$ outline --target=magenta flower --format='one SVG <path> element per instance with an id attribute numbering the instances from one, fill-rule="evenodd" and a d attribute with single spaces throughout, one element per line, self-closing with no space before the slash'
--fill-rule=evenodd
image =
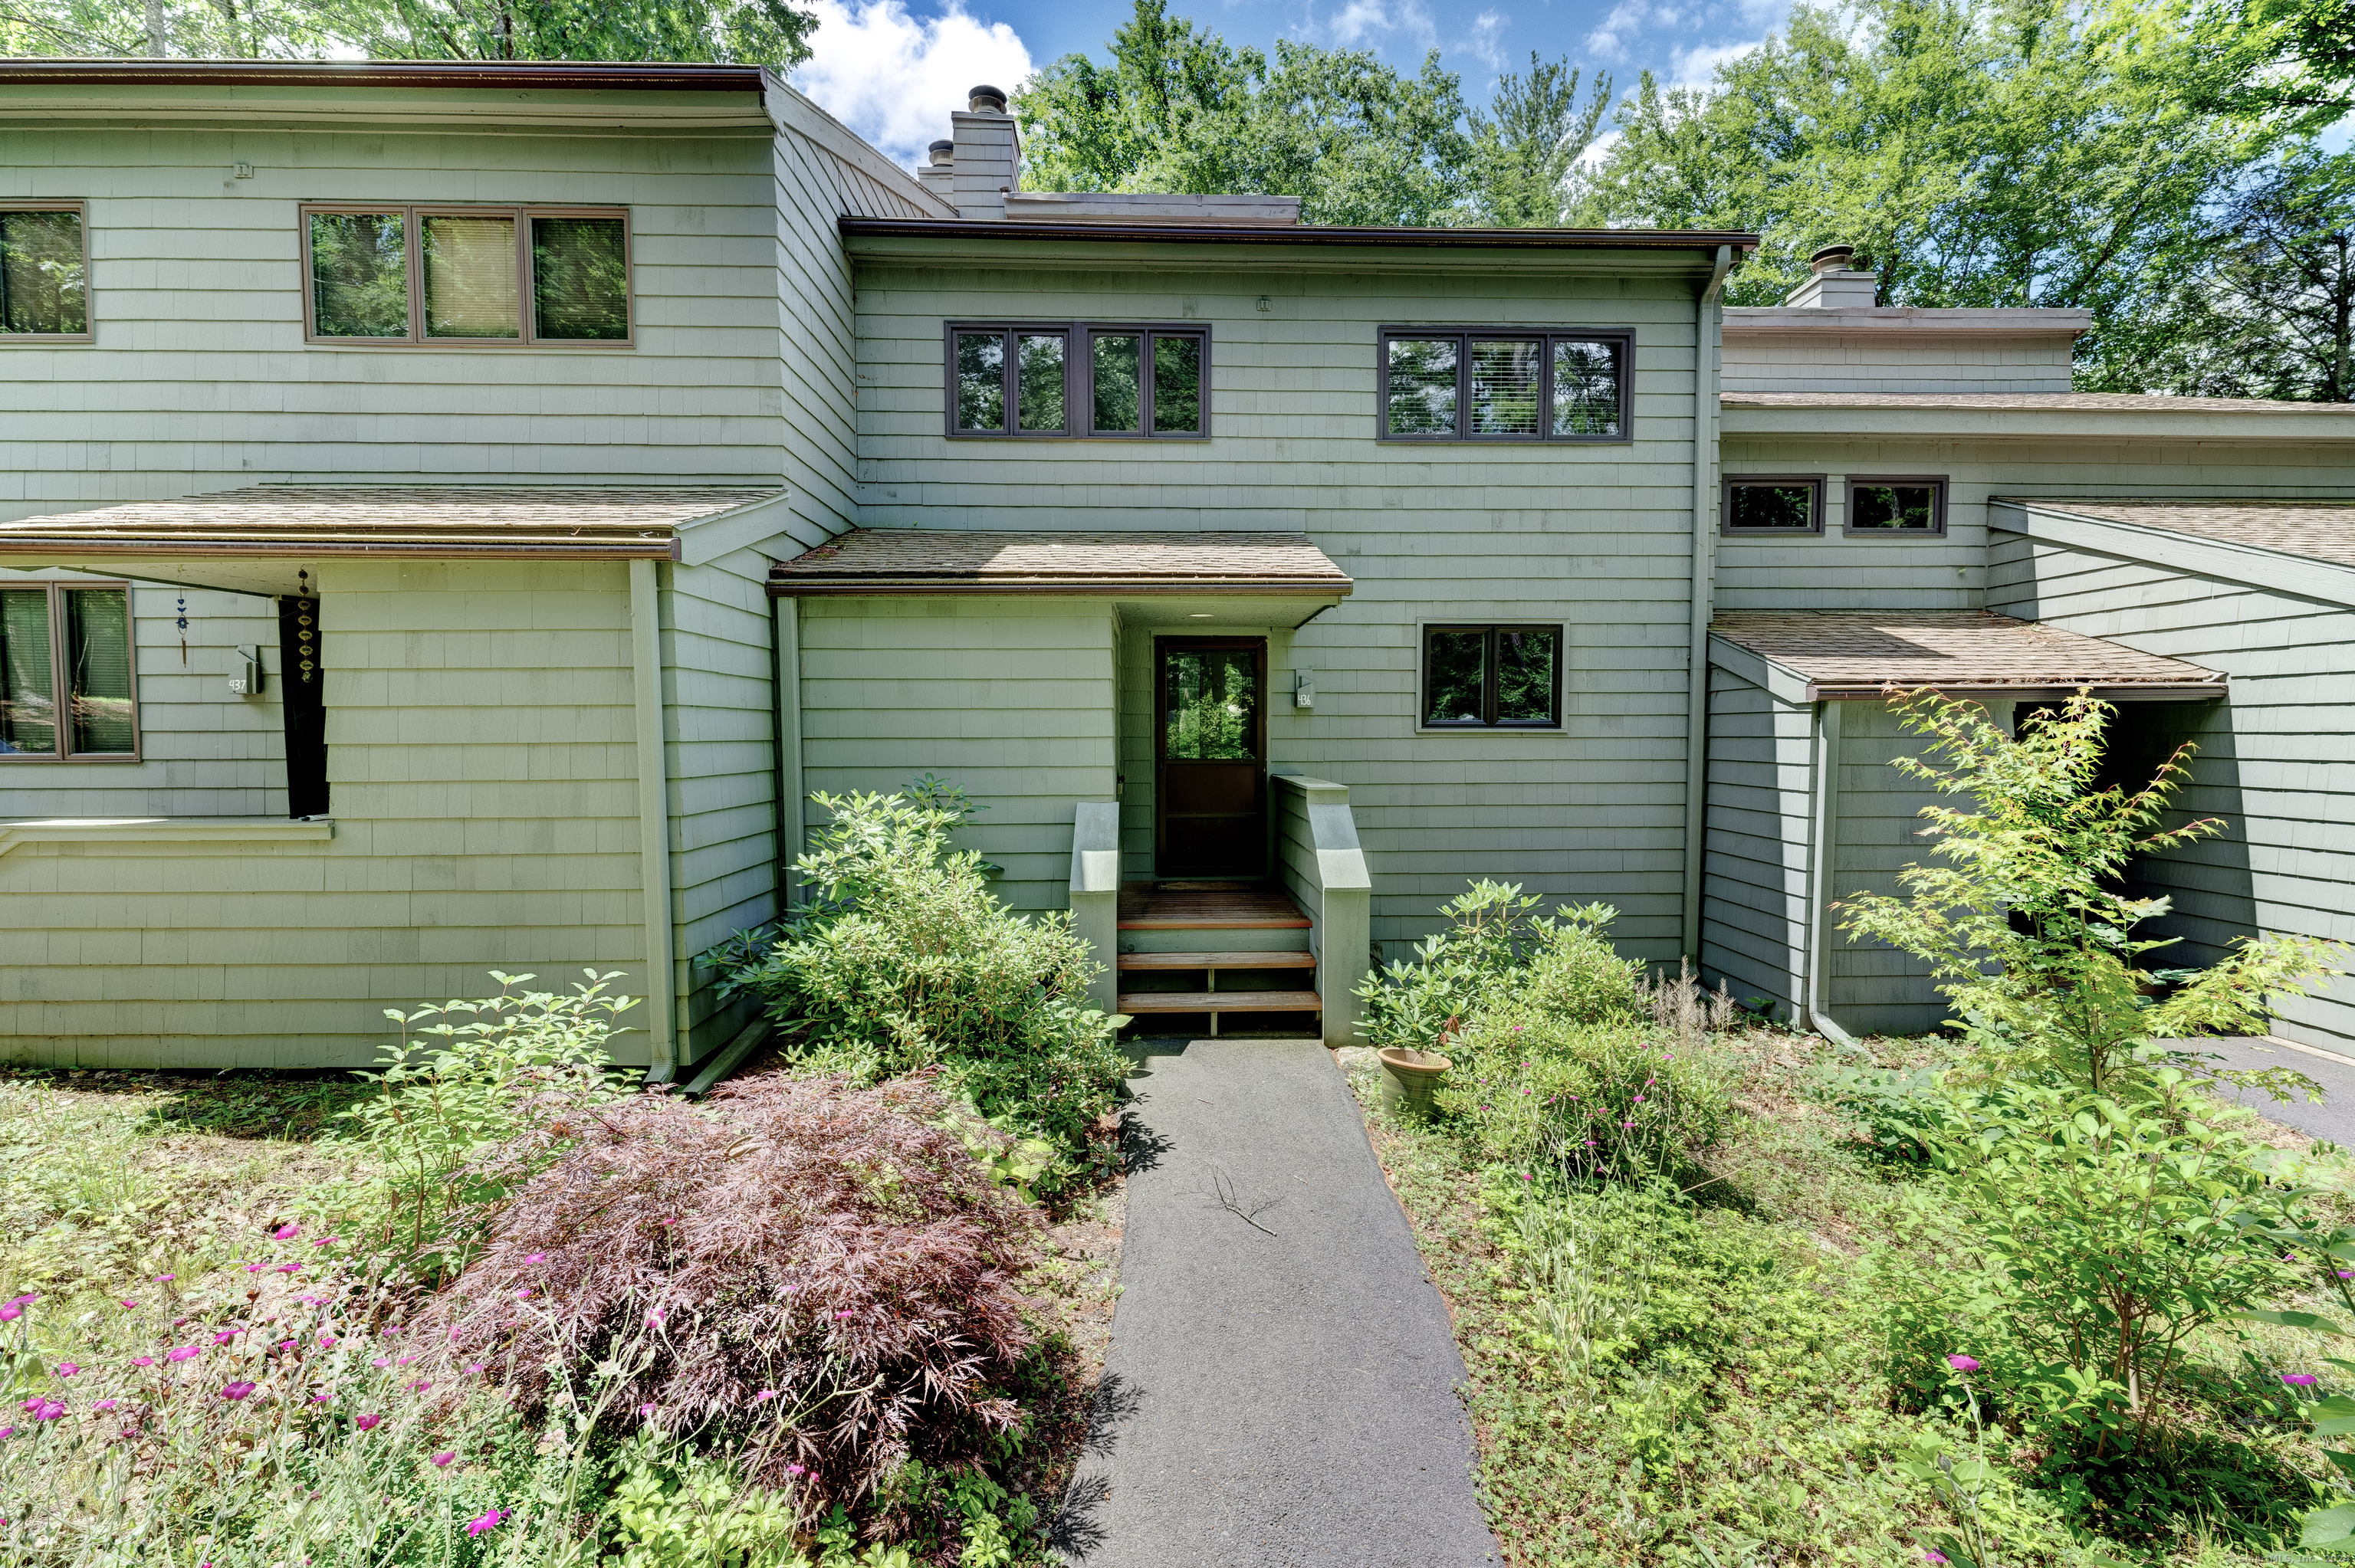
<path id="1" fill-rule="evenodd" d="M 132 1359 L 131 1364 L 141 1368 L 151 1367 L 156 1364 L 155 1359 L 151 1357 L 136 1357 Z"/>
<path id="2" fill-rule="evenodd" d="M 165 1359 L 169 1361 L 176 1363 L 184 1361 L 197 1356 L 200 1352 L 197 1347 L 176 1347 L 168 1351 Z"/>
<path id="3" fill-rule="evenodd" d="M 129 1299 L 123 1299 L 121 1304 L 123 1309 L 127 1310 L 135 1309 L 139 1304 L 136 1300 Z"/>
<path id="4" fill-rule="evenodd" d="M 325 1393 L 314 1393 L 310 1398 L 310 1403 L 316 1404 L 325 1404 L 331 1402 L 331 1395 Z"/>
<path id="5" fill-rule="evenodd" d="M 315 1239 L 312 1244 L 315 1247 L 324 1247 L 334 1244 L 341 1238 L 330 1235 Z"/>
<path id="6" fill-rule="evenodd" d="M 258 1262 L 245 1265 L 247 1272 L 253 1273 L 261 1271 L 267 1265 Z"/>
<path id="7" fill-rule="evenodd" d="M 479 1536 L 496 1528 L 508 1515 L 495 1508 L 469 1521 L 466 1527 L 467 1534 L 471 1537 Z"/>
<path id="8" fill-rule="evenodd" d="M 272 1233 L 274 1240 L 283 1241 L 294 1238 L 299 1233 L 299 1224 L 291 1223 L 277 1229 Z"/>
<path id="9" fill-rule="evenodd" d="M 846 1319 L 853 1317 L 855 1313 L 853 1309 L 844 1308 L 837 1311 L 834 1315 L 837 1319 Z"/>
<path id="10" fill-rule="evenodd" d="M 381 1423 L 382 1417 L 379 1414 L 369 1413 L 362 1414 L 356 1419 L 355 1425 L 359 1430 L 366 1431 L 372 1430 Z"/>
<path id="11" fill-rule="evenodd" d="M 80 1370 L 78 1363 L 69 1361 L 59 1363 L 56 1369 L 56 1375 L 69 1378 L 78 1374 Z"/>
<path id="12" fill-rule="evenodd" d="M 166 1283 L 174 1281 L 176 1277 L 176 1274 L 167 1273 L 155 1277 L 155 1283 Z"/>
<path id="13" fill-rule="evenodd" d="M 120 1401 L 114 1398 L 107 1398 L 95 1403 L 92 1407 L 94 1411 L 101 1412 L 112 1411 L 117 1407 Z"/>
<path id="14" fill-rule="evenodd" d="M 646 1318 L 647 1326 L 656 1329 L 664 1325 L 667 1314 L 660 1308 L 647 1311 Z"/>
<path id="15" fill-rule="evenodd" d="M 331 1348 L 338 1342 L 336 1337 L 329 1334 L 323 1334 L 319 1336 L 318 1342 L 321 1348 Z"/>
<path id="16" fill-rule="evenodd" d="M 1980 1370 L 1981 1363 L 1977 1360 L 1966 1354 L 1956 1353 L 1948 1355 L 1946 1361 L 1950 1367 L 1956 1372 L 1967 1373 Z"/>
<path id="17" fill-rule="evenodd" d="M 432 1461 L 437 1467 L 445 1468 L 453 1462 L 455 1457 L 454 1451 L 444 1451 L 432 1455 Z"/>
<path id="18" fill-rule="evenodd" d="M 2305 1373 L 2284 1373 L 2280 1381 L 2292 1387 L 2306 1388 L 2313 1386 L 2318 1382 L 2316 1374 Z"/>
<path id="19" fill-rule="evenodd" d="M 417 1354 L 411 1354 L 399 1358 L 399 1364 L 405 1367 L 412 1363 L 419 1358 Z"/>
<path id="20" fill-rule="evenodd" d="M 753 1403 L 760 1403 L 769 1401 L 777 1397 L 777 1391 L 773 1389 L 762 1389 L 753 1397 Z"/>
<path id="21" fill-rule="evenodd" d="M 545 1253 L 536 1252 L 525 1256 L 521 1261 L 524 1265 L 533 1265 L 543 1263 L 546 1258 Z"/>
<path id="22" fill-rule="evenodd" d="M 274 1272 L 291 1274 L 298 1271 L 304 1266 L 299 1262 L 294 1262 L 278 1266 Z"/>
<path id="23" fill-rule="evenodd" d="M 517 1299 L 521 1300 L 528 1299 L 534 1294 L 528 1287 L 517 1292 Z"/>
<path id="24" fill-rule="evenodd" d="M 224 1345 L 229 1343 L 240 1330 L 229 1330 L 218 1332 L 213 1336 L 212 1342 L 215 1346 Z"/>
<path id="25" fill-rule="evenodd" d="M 5 1440 L 14 1436 L 16 1429 L 12 1425 L 5 1427 L 0 1427 L 0 1440 Z"/>
<path id="26" fill-rule="evenodd" d="M 799 1476 L 806 1473 L 806 1467 L 798 1464 L 789 1464 L 786 1467 L 786 1471 L 789 1475 Z"/>
<path id="27" fill-rule="evenodd" d="M 645 1403 L 638 1409 L 638 1414 L 642 1420 L 651 1418 L 657 1406 L 652 1403 Z"/>
<path id="28" fill-rule="evenodd" d="M 65 1413 L 65 1408 L 60 1403 L 51 1400 L 38 1401 L 34 1411 L 35 1421 L 47 1421 L 58 1419 Z"/>
<path id="29" fill-rule="evenodd" d="M 431 1380 L 422 1380 L 412 1383 L 410 1386 L 410 1393 L 421 1393 L 430 1388 L 432 1384 Z"/>
<path id="30" fill-rule="evenodd" d="M 1933 1549 L 1924 1548 L 1923 1552 L 1924 1561 L 1933 1564 L 1945 1564 L 1950 1561 L 1944 1553 Z"/>
<path id="31" fill-rule="evenodd" d="M 21 1317 L 24 1309 L 20 1305 L 12 1302 L 4 1306 L 0 1306 L 0 1321 L 12 1321 Z"/>
<path id="32" fill-rule="evenodd" d="M 381 1357 L 373 1359 L 371 1365 L 377 1368 L 387 1368 L 389 1364 L 389 1358 Z"/>
<path id="33" fill-rule="evenodd" d="M 232 1401 L 241 1401 L 256 1391 L 257 1384 L 250 1381 L 240 1380 L 229 1383 L 221 1390 L 221 1397 Z"/>

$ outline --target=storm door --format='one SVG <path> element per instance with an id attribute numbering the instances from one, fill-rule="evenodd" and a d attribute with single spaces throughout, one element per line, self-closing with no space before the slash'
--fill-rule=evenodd
<path id="1" fill-rule="evenodd" d="M 1264 639 L 1162 639 L 1156 645 L 1156 869 L 1164 878 L 1253 878 L 1264 874 L 1267 848 L 1264 686 L 1266 648 Z"/>

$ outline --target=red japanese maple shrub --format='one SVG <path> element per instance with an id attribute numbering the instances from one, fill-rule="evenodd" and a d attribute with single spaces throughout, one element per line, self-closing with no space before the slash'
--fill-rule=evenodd
<path id="1" fill-rule="evenodd" d="M 854 1091 L 841 1081 L 762 1075 L 724 1087 L 701 1109 L 655 1093 L 566 1115 L 533 1136 L 567 1146 L 554 1162 L 527 1179 L 496 1220 L 484 1255 L 432 1302 L 421 1325 L 458 1362 L 482 1365 L 533 1418 L 569 1402 L 613 1434 L 654 1428 L 741 1451 L 756 1482 L 796 1490 L 805 1511 L 859 1497 L 911 1456 L 935 1466 L 969 1457 L 1019 1417 L 1003 1385 L 1037 1343 L 1017 1286 L 1042 1224 L 1033 1205 L 995 1181 L 951 1126 L 950 1104 L 921 1077 Z"/>

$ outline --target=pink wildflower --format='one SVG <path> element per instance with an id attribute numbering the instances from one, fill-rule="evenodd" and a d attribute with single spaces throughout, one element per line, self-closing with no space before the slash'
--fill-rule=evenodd
<path id="1" fill-rule="evenodd" d="M 495 1508 L 468 1522 L 466 1529 L 469 1537 L 479 1536 L 496 1528 L 507 1515 L 503 1511 Z"/>
<path id="2" fill-rule="evenodd" d="M 257 1384 L 250 1381 L 240 1380 L 229 1383 L 221 1390 L 221 1397 L 233 1401 L 240 1401 L 249 1396 L 256 1390 Z"/>
<path id="3" fill-rule="evenodd" d="M 753 1397 L 753 1403 L 761 1403 L 774 1399 L 777 1395 L 777 1391 L 773 1389 L 762 1389 Z"/>
<path id="4" fill-rule="evenodd" d="M 151 1367 L 156 1364 L 155 1357 L 136 1357 L 132 1359 L 131 1364 L 139 1367 Z"/>
<path id="5" fill-rule="evenodd" d="M 445 1468 L 453 1462 L 455 1457 L 454 1451 L 444 1451 L 432 1455 L 432 1461 L 437 1467 Z"/>
<path id="6" fill-rule="evenodd" d="M 659 1328 L 665 1323 L 666 1316 L 665 1311 L 659 1308 L 646 1312 L 646 1322 L 649 1327 Z"/>
<path id="7" fill-rule="evenodd" d="M 372 1430 L 381 1423 L 382 1417 L 379 1414 L 369 1413 L 362 1414 L 356 1419 L 355 1425 L 359 1430 L 366 1431 Z"/>
<path id="8" fill-rule="evenodd" d="M 168 1351 L 165 1360 L 176 1363 L 190 1360 L 201 1352 L 197 1347 L 189 1346 L 186 1347 L 176 1347 Z"/>
<path id="9" fill-rule="evenodd" d="M 798 1464 L 790 1464 L 786 1467 L 786 1470 L 789 1475 L 797 1476 L 806 1474 L 806 1467 Z"/>
<path id="10" fill-rule="evenodd" d="M 117 1407 L 120 1401 L 114 1398 L 107 1398 L 95 1403 L 92 1407 L 94 1411 L 101 1412 L 112 1411 Z"/>
<path id="11" fill-rule="evenodd" d="M 72 1361 L 59 1362 L 56 1369 L 56 1375 L 69 1378 L 78 1374 L 81 1369 Z"/>
<path id="12" fill-rule="evenodd" d="M 283 1241 L 294 1238 L 299 1233 L 299 1224 L 291 1223 L 277 1229 L 272 1233 L 274 1239 Z"/>
<path id="13" fill-rule="evenodd" d="M 229 1343 L 240 1330 L 229 1330 L 218 1332 L 213 1336 L 212 1342 L 215 1346 L 224 1345 Z"/>
<path id="14" fill-rule="evenodd" d="M 298 1261 L 279 1266 L 273 1271 L 282 1273 L 290 1274 L 299 1271 L 304 1266 Z"/>
<path id="15" fill-rule="evenodd" d="M 133 1299 L 123 1299 L 121 1304 L 123 1309 L 128 1310 L 135 1309 L 139 1305 L 137 1301 Z"/>
<path id="16" fill-rule="evenodd" d="M 521 1261 L 524 1265 L 535 1265 L 545 1262 L 546 1255 L 542 1252 L 535 1252 L 525 1256 Z"/>

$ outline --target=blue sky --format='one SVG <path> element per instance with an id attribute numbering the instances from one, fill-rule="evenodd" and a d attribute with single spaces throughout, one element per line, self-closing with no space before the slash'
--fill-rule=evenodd
<path id="1" fill-rule="evenodd" d="M 1198 0 L 1171 7 L 1238 43 L 1267 47 L 1280 37 L 1370 50 L 1401 69 L 1412 70 L 1430 47 L 1463 79 L 1467 99 L 1483 103 L 1500 71 L 1525 68 L 1531 50 L 1609 74 L 1625 88 L 1646 67 L 1671 82 L 1702 82 L 1719 58 L 1756 46 L 1787 15 L 1787 0 Z M 794 79 L 844 122 L 903 162 L 914 163 L 927 141 L 946 133 L 948 112 L 962 104 L 964 89 L 985 79 L 1010 89 L 1030 69 L 1069 51 L 1104 57 L 1105 43 L 1129 13 L 1117 0 L 814 0 L 821 25 L 811 39 L 815 55 Z"/>

